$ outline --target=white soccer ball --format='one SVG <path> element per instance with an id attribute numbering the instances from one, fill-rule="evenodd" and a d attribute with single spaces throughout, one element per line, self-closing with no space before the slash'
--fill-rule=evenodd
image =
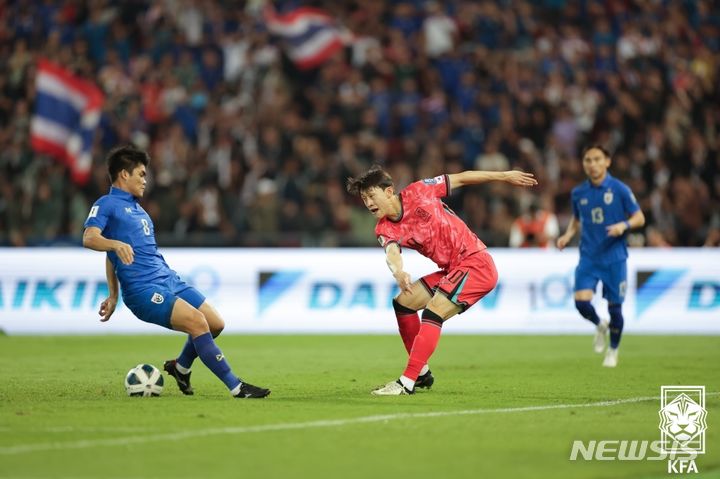
<path id="1" fill-rule="evenodd" d="M 159 396 L 162 392 L 164 383 L 164 379 L 161 373 L 155 366 L 148 364 L 139 364 L 128 372 L 125 379 L 125 384 L 126 390 L 129 396 Z"/>

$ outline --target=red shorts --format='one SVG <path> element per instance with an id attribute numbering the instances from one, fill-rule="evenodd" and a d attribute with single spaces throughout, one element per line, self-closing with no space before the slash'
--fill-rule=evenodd
<path id="1" fill-rule="evenodd" d="M 486 249 L 464 259 L 459 265 L 448 271 L 439 271 L 423 276 L 420 280 L 432 295 L 439 290 L 452 302 L 460 307 L 462 313 L 494 289 L 498 280 L 498 274 L 493 259 Z"/>

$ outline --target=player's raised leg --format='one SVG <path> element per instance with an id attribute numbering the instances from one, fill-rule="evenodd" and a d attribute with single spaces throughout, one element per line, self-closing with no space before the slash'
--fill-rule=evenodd
<path id="1" fill-rule="evenodd" d="M 178 297 L 173 307 L 170 323 L 174 330 L 183 331 L 190 335 L 197 354 L 201 360 L 226 386 L 235 398 L 261 398 L 266 396 L 270 393 L 268 389 L 257 387 L 243 381 L 234 374 L 221 351 L 214 342 L 206 317 L 200 310 L 193 307 L 182 299 Z"/>

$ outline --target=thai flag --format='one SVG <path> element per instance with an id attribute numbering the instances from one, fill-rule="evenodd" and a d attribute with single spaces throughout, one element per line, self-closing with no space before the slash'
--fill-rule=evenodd
<path id="1" fill-rule="evenodd" d="M 104 96 L 99 88 L 91 82 L 78 77 L 64 68 L 45 59 L 40 59 L 37 66 L 35 112 L 31 124 L 31 144 L 35 151 L 50 155 L 65 163 L 71 170 L 73 181 L 82 184 L 89 178 L 92 164 L 92 149 L 95 131 L 98 125 Z"/>
<path id="2" fill-rule="evenodd" d="M 352 41 L 352 36 L 349 31 L 337 24 L 334 19 L 321 9 L 309 7 L 301 7 L 280 16 L 272 9 L 265 9 L 265 18 L 268 29 L 271 33 L 284 39 L 287 43 L 287 53 L 291 60 L 301 69 L 310 69 L 320 65 Z"/>

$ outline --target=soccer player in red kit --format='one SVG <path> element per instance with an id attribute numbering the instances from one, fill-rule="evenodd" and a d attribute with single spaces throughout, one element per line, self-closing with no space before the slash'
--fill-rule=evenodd
<path id="1" fill-rule="evenodd" d="M 378 220 L 375 232 L 386 253 L 386 262 L 401 290 L 393 302 L 400 333 L 409 357 L 405 371 L 399 379 L 371 392 L 376 396 L 413 394 L 415 387 L 430 387 L 434 380 L 427 364 L 438 343 L 443 322 L 455 315 L 463 312 L 490 292 L 497 284 L 497 271 L 486 246 L 453 211 L 439 199 L 450 195 L 451 189 L 491 181 L 502 181 L 518 186 L 532 186 L 538 184 L 532 174 L 519 171 L 492 172 L 484 171 L 467 171 L 455 174 L 448 174 L 412 183 L 396 195 L 392 177 L 379 166 L 374 166 L 359 177 L 347 179 L 347 192 L 359 195 L 368 209 Z M 409 274 L 403 270 L 401 247 L 411 248 L 435 262 L 440 269 L 413 282 Z M 416 312 L 423 308 L 422 321 Z"/>

